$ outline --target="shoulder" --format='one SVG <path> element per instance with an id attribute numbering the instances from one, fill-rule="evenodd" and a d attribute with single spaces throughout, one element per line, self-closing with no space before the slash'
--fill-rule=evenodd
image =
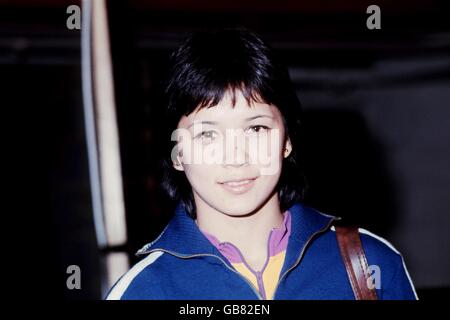
<path id="1" fill-rule="evenodd" d="M 392 243 L 382 237 L 362 228 L 358 229 L 365 253 L 369 264 L 380 268 L 382 273 L 386 276 L 387 280 L 392 279 L 400 272 L 404 272 L 411 282 L 405 263 L 403 256 Z"/>
<path id="2" fill-rule="evenodd" d="M 358 228 L 359 236 L 369 265 L 376 266 L 382 268 L 385 274 L 393 274 L 399 267 L 403 265 L 403 258 L 400 252 L 387 240 L 363 228 Z M 334 234 L 336 233 L 335 227 L 333 226 L 329 229 Z M 333 238 L 337 243 L 337 238 L 334 236 Z"/>
<path id="3" fill-rule="evenodd" d="M 157 270 L 164 253 L 159 251 L 151 253 L 137 263 L 115 283 L 107 295 L 106 300 L 136 299 L 140 299 L 145 295 L 148 291 L 155 287 L 147 285 L 157 279 Z M 146 282 L 146 286 L 142 285 Z"/>
<path id="4" fill-rule="evenodd" d="M 371 267 L 371 272 L 379 272 L 382 284 L 379 293 L 383 294 L 385 298 L 390 298 L 395 299 L 400 298 L 417 299 L 417 295 L 412 281 L 406 266 L 403 256 L 392 243 L 382 237 L 375 234 L 363 228 L 358 228 L 359 234 L 367 260 L 369 267 Z M 335 231 L 333 227 L 331 231 Z M 388 295 L 392 293 L 392 297 Z"/>
<path id="5" fill-rule="evenodd" d="M 384 238 L 369 231 L 363 228 L 358 228 L 359 233 L 361 241 L 366 252 L 366 254 L 369 254 L 378 259 L 383 259 L 384 261 L 391 262 L 395 264 L 401 263 L 402 257 L 401 253 L 394 247 L 394 245 Z"/>
<path id="6" fill-rule="evenodd" d="M 394 263 L 399 263 L 402 256 L 400 252 L 387 240 L 363 228 L 358 228 L 358 232 L 365 252 L 366 254 L 370 255 L 378 261 L 379 260 L 388 261 Z M 335 227 L 333 226 L 329 229 L 334 234 L 336 233 Z M 333 235 L 333 239 L 337 238 Z"/>

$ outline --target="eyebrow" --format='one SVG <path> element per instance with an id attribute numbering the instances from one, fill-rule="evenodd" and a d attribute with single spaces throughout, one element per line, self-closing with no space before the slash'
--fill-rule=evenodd
<path id="1" fill-rule="evenodd" d="M 208 121 L 204 120 L 206 121 L 196 121 L 192 123 L 187 127 L 188 129 L 192 126 L 198 124 L 205 124 L 216 125 L 219 123 L 215 121 Z M 259 114 L 261 115 L 257 115 L 250 117 L 249 117 L 244 120 L 248 121 L 251 121 L 255 119 L 262 118 L 268 118 L 273 119 L 273 117 L 269 115 Z"/>
<path id="2" fill-rule="evenodd" d="M 246 117 L 246 121 L 250 121 L 258 118 L 264 118 L 264 117 L 268 118 L 273 119 L 273 116 L 261 114 L 259 115 L 254 116 L 247 118 Z"/>
<path id="3" fill-rule="evenodd" d="M 192 126 L 198 124 L 207 124 L 216 125 L 219 123 L 215 121 L 196 121 L 192 123 L 187 127 L 188 129 Z"/>

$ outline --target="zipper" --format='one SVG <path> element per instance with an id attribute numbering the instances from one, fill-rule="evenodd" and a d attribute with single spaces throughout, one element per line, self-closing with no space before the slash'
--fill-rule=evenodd
<path id="1" fill-rule="evenodd" d="M 264 284 L 262 277 L 263 274 L 270 258 L 270 243 L 273 230 L 271 230 L 269 234 L 269 237 L 267 243 L 267 254 L 265 262 L 261 270 L 259 271 L 255 271 L 247 262 L 243 256 L 240 250 L 233 244 L 229 242 L 223 242 L 223 244 L 226 244 L 232 246 L 236 251 L 239 255 L 242 261 L 248 270 L 256 277 L 258 286 L 258 289 L 261 296 L 264 300 L 267 300 L 266 292 Z M 252 283 L 252 287 L 254 287 Z"/>
<path id="2" fill-rule="evenodd" d="M 260 293 L 256 290 L 254 286 L 250 281 L 228 265 L 222 258 L 216 255 L 210 254 L 196 254 L 184 256 L 174 252 L 168 250 L 162 249 L 154 249 L 147 252 L 146 253 L 150 254 L 150 253 L 158 251 L 165 252 L 179 258 L 185 259 L 197 257 L 208 256 L 213 257 L 218 259 L 230 270 L 235 273 L 248 284 L 258 298 L 259 300 L 263 300 L 263 298 Z"/>
<path id="3" fill-rule="evenodd" d="M 277 283 L 276 287 L 274 291 L 273 298 L 275 299 L 279 285 L 280 283 L 287 274 L 289 272 L 297 266 L 300 262 L 304 254 L 307 247 L 312 240 L 313 238 L 329 229 L 332 223 L 337 220 L 340 220 L 340 218 L 334 218 L 330 220 L 326 226 L 318 231 L 317 231 L 310 236 L 305 244 L 302 249 L 298 258 L 294 264 L 294 265 L 284 272 L 282 276 L 279 279 Z"/>
<path id="4" fill-rule="evenodd" d="M 137 251 L 135 255 L 138 256 L 146 254 L 148 249 L 149 248 L 160 239 L 168 228 L 169 225 L 166 225 L 166 226 L 163 230 L 158 236 L 158 237 L 151 242 L 147 244 L 139 250 Z"/>
<path id="5" fill-rule="evenodd" d="M 261 294 L 263 299 L 266 300 L 267 300 L 267 298 L 264 285 L 262 278 L 262 271 L 256 271 L 258 272 L 254 272 L 256 276 L 259 289 L 259 290 Z"/>
<path id="6" fill-rule="evenodd" d="M 270 248 L 271 238 L 273 231 L 273 229 L 272 229 L 269 234 L 269 235 L 267 243 L 267 254 L 265 263 L 262 268 L 261 271 L 257 272 L 257 275 L 258 285 L 264 299 L 267 300 L 267 295 L 262 277 L 263 274 L 269 262 L 270 258 Z"/>

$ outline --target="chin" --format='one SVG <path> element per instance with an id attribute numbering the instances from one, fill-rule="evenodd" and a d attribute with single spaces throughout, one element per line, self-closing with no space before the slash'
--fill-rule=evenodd
<path id="1" fill-rule="evenodd" d="M 253 203 L 245 202 L 245 200 L 241 200 L 240 202 L 239 200 L 232 203 L 228 203 L 224 205 L 220 206 L 220 211 L 230 216 L 244 216 L 250 214 L 255 211 L 258 207 L 257 203 Z"/>

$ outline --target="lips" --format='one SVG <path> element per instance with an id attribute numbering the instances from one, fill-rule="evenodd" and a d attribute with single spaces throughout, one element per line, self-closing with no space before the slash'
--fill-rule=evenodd
<path id="1" fill-rule="evenodd" d="M 254 182 L 257 178 L 248 178 L 244 179 L 239 179 L 231 180 L 219 183 L 224 189 L 231 193 L 236 194 L 242 194 L 248 191 L 254 186 Z"/>

